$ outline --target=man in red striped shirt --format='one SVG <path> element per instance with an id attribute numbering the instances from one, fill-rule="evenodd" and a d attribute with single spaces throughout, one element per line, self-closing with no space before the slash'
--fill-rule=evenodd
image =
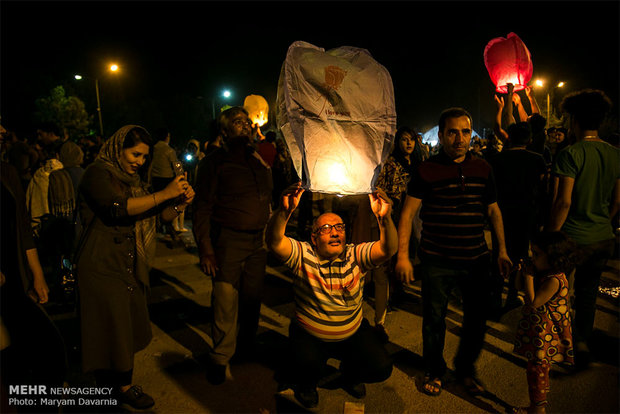
<path id="1" fill-rule="evenodd" d="M 312 228 L 311 243 L 298 241 L 285 235 L 286 226 L 304 191 L 299 183 L 288 188 L 282 195 L 280 207 L 272 216 L 267 226 L 266 239 L 268 248 L 291 269 L 294 275 L 294 287 L 296 310 L 295 320 L 291 322 L 289 333 L 291 356 L 291 371 L 295 385 L 295 395 L 298 401 L 308 408 L 315 407 L 318 403 L 317 385 L 328 358 L 333 357 L 341 360 L 341 385 L 348 393 L 357 398 L 365 397 L 365 383 L 385 381 L 391 374 L 393 364 L 387 352 L 367 320 L 362 317 L 363 289 L 366 272 L 387 260 L 395 254 L 398 240 L 395 226 L 391 218 L 391 202 L 382 189 L 369 195 L 372 210 L 378 221 L 381 240 L 357 245 L 346 244 L 345 227 L 341 217 L 333 213 L 324 213 L 316 219 Z"/>
<path id="2" fill-rule="evenodd" d="M 412 233 L 413 218 L 420 207 L 423 224 L 418 255 L 422 264 L 417 269 L 422 280 L 423 320 L 423 358 L 426 372 L 423 388 L 424 393 L 435 396 L 441 392 L 443 377 L 447 370 L 443 355 L 446 325 L 445 320 L 449 297 L 454 288 L 460 288 L 463 300 L 463 324 L 459 346 L 454 363 L 456 376 L 470 394 L 482 394 L 484 389 L 476 377 L 474 364 L 482 349 L 487 320 L 490 310 L 490 292 L 494 283 L 490 271 L 491 259 L 484 236 L 484 228 L 488 219 L 497 236 L 498 264 L 502 275 L 507 275 L 512 265 L 506 251 L 501 212 L 497 203 L 495 185 L 490 165 L 482 159 L 472 156 L 467 152 L 472 132 L 472 120 L 468 112 L 461 108 L 450 108 L 442 112 L 439 121 L 439 140 L 442 147 L 439 153 L 420 164 L 409 183 L 406 200 L 402 210 L 398 229 L 399 245 L 396 273 L 403 282 L 410 283 L 414 280 L 413 268 L 409 254 L 409 240 Z"/>

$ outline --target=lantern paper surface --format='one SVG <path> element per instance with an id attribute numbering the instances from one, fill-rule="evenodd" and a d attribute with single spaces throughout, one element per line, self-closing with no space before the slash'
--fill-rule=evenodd
<path id="1" fill-rule="evenodd" d="M 246 111 L 248 111 L 249 117 L 254 124 L 258 124 L 259 127 L 267 123 L 268 119 L 269 106 L 265 98 L 259 95 L 250 95 L 245 98 L 243 106 Z"/>
<path id="2" fill-rule="evenodd" d="M 379 173 L 393 146 L 396 127 L 396 116 L 392 81 L 389 72 L 381 65 L 375 61 L 367 50 L 345 46 L 327 51 L 305 42 L 296 41 L 289 48 L 281 72 L 278 87 L 278 125 L 289 148 L 298 175 L 303 178 L 304 188 L 317 192 L 339 194 L 362 194 L 372 192 Z"/>
<path id="3" fill-rule="evenodd" d="M 496 87 L 496 91 L 500 93 L 507 93 L 506 85 L 511 82 L 514 86 L 514 91 L 524 90 L 527 84 L 531 79 L 533 72 L 533 67 L 530 52 L 520 38 L 514 33 L 509 33 L 507 38 L 500 37 L 492 39 L 486 46 L 484 50 L 484 62 L 492 81 Z"/>

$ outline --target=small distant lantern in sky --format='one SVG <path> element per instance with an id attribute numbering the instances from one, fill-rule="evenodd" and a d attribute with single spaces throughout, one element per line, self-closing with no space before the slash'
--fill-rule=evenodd
<path id="1" fill-rule="evenodd" d="M 353 47 L 345 46 L 327 51 L 303 41 L 297 41 L 290 46 L 280 75 L 277 102 L 277 122 L 289 149 L 298 176 L 302 178 L 304 188 L 314 192 L 344 195 L 363 194 L 372 192 L 381 169 L 393 146 L 396 127 L 396 115 L 392 79 L 387 69 L 374 60 L 367 50 Z"/>
<path id="2" fill-rule="evenodd" d="M 486 46 L 484 50 L 484 61 L 492 82 L 495 84 L 497 93 L 507 93 L 507 84 L 512 82 L 515 91 L 523 90 L 531 79 L 533 71 L 533 67 L 530 52 L 520 38 L 514 33 L 509 33 L 506 38 L 500 37 L 492 39 Z"/>
<path id="3" fill-rule="evenodd" d="M 245 98 L 243 106 L 248 112 L 250 118 L 252 122 L 260 127 L 267 123 L 268 121 L 269 106 L 265 98 L 259 95 L 250 95 Z"/>

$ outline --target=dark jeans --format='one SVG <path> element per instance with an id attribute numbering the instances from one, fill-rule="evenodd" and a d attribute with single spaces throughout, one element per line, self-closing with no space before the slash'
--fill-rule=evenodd
<path id="1" fill-rule="evenodd" d="M 419 266 L 419 273 L 422 279 L 423 319 L 423 358 L 426 371 L 434 378 L 439 378 L 443 377 L 447 369 L 443 354 L 445 338 L 446 325 L 445 321 L 449 297 L 454 288 L 458 287 L 461 291 L 463 304 L 463 323 L 458 351 L 454 361 L 457 377 L 462 378 L 475 376 L 475 369 L 474 364 L 482 349 L 486 327 L 486 321 L 489 316 L 491 276 L 489 269 L 489 263 L 485 262 L 469 269 L 454 269 L 444 268 L 424 263 Z"/>
<path id="2" fill-rule="evenodd" d="M 390 377 L 393 367 L 393 363 L 388 353 L 367 320 L 363 319 L 361 326 L 354 335 L 342 341 L 328 342 L 315 337 L 307 332 L 294 321 L 290 323 L 289 334 L 289 373 L 296 384 L 301 386 L 316 387 L 328 359 L 335 358 L 341 360 L 340 369 L 345 381 L 352 384 L 381 382 Z"/>
<path id="3" fill-rule="evenodd" d="M 574 304 L 573 335 L 574 343 L 581 342 L 588 342 L 591 336 L 594 323 L 596 308 L 596 301 L 601 275 L 611 255 L 612 257 L 615 241 L 611 239 L 588 245 L 580 245 L 579 248 L 583 255 L 581 264 L 576 267 L 574 279 L 574 291 L 575 299 Z"/>
<path id="4" fill-rule="evenodd" d="M 530 241 L 536 230 L 537 212 L 533 209 L 528 210 L 524 208 L 511 208 L 504 205 L 500 205 L 504 227 L 504 235 L 507 253 L 514 266 L 518 264 L 521 259 L 528 259 Z M 508 300 L 516 299 L 518 292 L 516 285 L 516 272 L 510 272 L 508 284 Z M 497 266 L 497 259 L 499 254 L 497 241 L 495 232 L 492 233 L 493 253 L 492 272 L 499 276 L 499 270 Z M 503 278 L 499 277 L 500 284 L 498 288 L 500 293 L 496 293 L 495 299 L 500 301 L 494 304 L 501 308 L 501 293 L 503 289 Z"/>

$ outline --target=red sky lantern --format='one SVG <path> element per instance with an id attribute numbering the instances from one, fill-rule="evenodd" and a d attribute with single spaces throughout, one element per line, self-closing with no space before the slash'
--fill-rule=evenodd
<path id="1" fill-rule="evenodd" d="M 530 52 L 520 38 L 514 33 L 509 33 L 506 38 L 500 37 L 492 39 L 486 46 L 484 50 L 484 61 L 492 82 L 495 84 L 497 93 L 507 93 L 506 85 L 511 82 L 514 86 L 514 91 L 523 90 L 532 77 L 533 67 Z"/>

